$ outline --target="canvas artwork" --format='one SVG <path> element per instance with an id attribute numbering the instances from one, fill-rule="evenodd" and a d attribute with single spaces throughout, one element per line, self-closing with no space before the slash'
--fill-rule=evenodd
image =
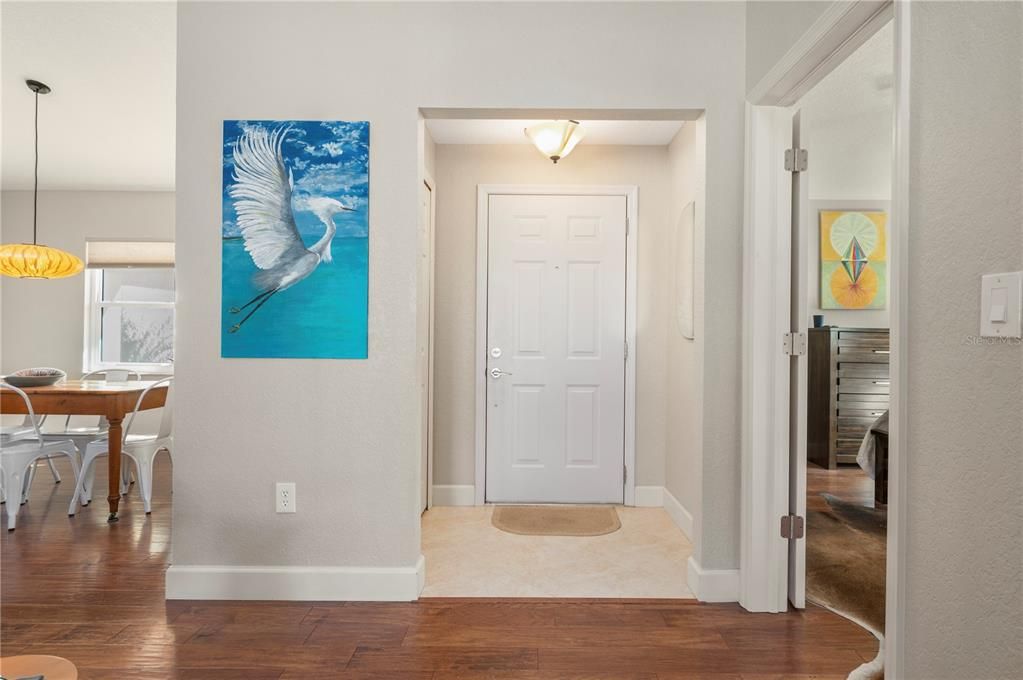
<path id="1" fill-rule="evenodd" d="M 695 204 L 691 201 L 682 209 L 676 229 L 676 254 L 675 273 L 676 315 L 679 331 L 686 339 L 694 339 L 694 300 Z"/>
<path id="2" fill-rule="evenodd" d="M 368 269 L 369 123 L 334 121 L 225 121 L 223 124 L 222 292 L 221 349 L 222 357 L 366 359 L 368 332 Z"/>
<path id="3" fill-rule="evenodd" d="M 885 211 L 861 211 L 821 210 L 819 214 L 821 254 L 820 273 L 821 308 L 849 310 L 866 309 L 882 309 L 886 307 L 887 289 L 886 227 L 887 217 Z"/>

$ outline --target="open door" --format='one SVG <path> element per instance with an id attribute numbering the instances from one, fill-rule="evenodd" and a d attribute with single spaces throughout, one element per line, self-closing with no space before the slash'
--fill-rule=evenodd
<path id="1" fill-rule="evenodd" d="M 804 608 L 806 588 L 806 552 L 805 523 L 807 499 L 807 376 L 808 367 L 807 346 L 807 325 L 809 317 L 809 255 L 808 249 L 810 222 L 807 172 L 808 168 L 807 155 L 801 139 L 801 116 L 797 109 L 792 118 L 792 150 L 786 160 L 786 168 L 790 171 L 792 180 L 791 220 L 791 270 L 790 329 L 795 347 L 791 353 L 790 373 L 789 474 L 789 514 L 796 520 L 790 525 L 789 552 L 789 600 L 795 608 Z"/>

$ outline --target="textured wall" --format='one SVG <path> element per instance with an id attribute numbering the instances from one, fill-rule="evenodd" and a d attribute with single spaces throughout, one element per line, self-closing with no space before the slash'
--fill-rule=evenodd
<path id="1" fill-rule="evenodd" d="M 710 568 L 738 565 L 739 447 L 738 417 L 745 7 L 738 3 L 605 3 L 590 5 L 543 3 L 544 21 L 536 21 L 538 7 L 523 3 L 204 3 L 178 5 L 177 226 L 179 293 L 178 407 L 176 422 L 174 564 L 411 566 L 419 555 L 418 489 L 420 440 L 416 355 L 416 239 L 418 176 L 423 163 L 417 126 L 419 107 L 697 108 L 707 110 L 708 304 L 716 310 L 707 325 L 707 370 L 716 377 L 705 401 L 705 482 L 713 487 L 704 511 L 715 518 L 708 544 Z M 221 360 L 219 356 L 219 245 L 221 121 L 238 117 L 371 120 L 370 332 L 368 361 Z M 297 481 L 300 513 L 275 516 L 271 500 L 274 480 Z"/>
<path id="2" fill-rule="evenodd" d="M 908 426 L 906 528 L 904 672 L 906 678 L 1019 678 L 1023 663 L 1023 344 L 972 344 L 979 327 L 980 275 L 1023 269 L 1023 18 L 1023 5 L 1016 3 L 914 3 L 912 8 L 911 175 L 909 242 Z"/>
<path id="3" fill-rule="evenodd" d="M 579 146 L 569 157 L 555 165 L 545 159 L 530 145 L 438 145 L 437 277 L 435 435 L 435 484 L 474 484 L 475 463 L 475 370 L 476 292 L 475 284 L 477 193 L 478 184 L 606 184 L 639 186 L 637 346 L 637 393 L 636 484 L 664 486 L 665 381 L 665 301 L 670 289 L 666 272 L 671 222 L 668 218 L 668 155 L 665 146 Z"/>

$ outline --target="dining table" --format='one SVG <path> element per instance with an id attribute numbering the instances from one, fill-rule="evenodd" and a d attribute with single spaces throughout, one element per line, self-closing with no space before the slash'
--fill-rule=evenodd
<path id="1" fill-rule="evenodd" d="M 123 421 L 126 415 L 132 413 L 136 408 L 140 411 L 161 408 L 166 400 L 168 386 L 164 384 L 149 390 L 142 403 L 138 403 L 141 394 L 156 381 L 139 381 L 69 380 L 54 385 L 21 388 L 29 398 L 35 415 L 103 416 L 109 424 L 107 435 L 109 442 L 108 469 L 108 497 L 109 511 L 108 522 L 116 522 L 120 497 L 122 430 Z M 28 414 L 24 402 L 17 393 L 4 389 L 0 394 L 0 414 Z"/>

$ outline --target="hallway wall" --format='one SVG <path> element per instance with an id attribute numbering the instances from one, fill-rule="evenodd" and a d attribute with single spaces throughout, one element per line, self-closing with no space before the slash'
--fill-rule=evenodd
<path id="1" fill-rule="evenodd" d="M 706 192 L 705 157 L 706 119 L 702 118 L 685 125 L 676 135 L 669 147 L 670 192 L 669 221 L 671 236 L 667 245 L 668 261 L 664 283 L 669 292 L 664 310 L 667 325 L 665 373 L 667 381 L 665 479 L 665 488 L 684 509 L 682 524 L 691 523 L 690 537 L 694 542 L 701 526 L 702 508 L 703 435 L 701 398 L 706 377 L 703 364 L 705 348 L 705 288 L 706 259 L 703 251 L 706 238 Z M 677 277 L 686 275 L 683 265 L 676 261 L 679 216 L 690 200 L 695 203 L 693 276 L 694 284 L 694 338 L 683 337 L 679 327 L 674 292 Z M 667 497 L 665 504 L 671 509 L 673 500 Z"/>

